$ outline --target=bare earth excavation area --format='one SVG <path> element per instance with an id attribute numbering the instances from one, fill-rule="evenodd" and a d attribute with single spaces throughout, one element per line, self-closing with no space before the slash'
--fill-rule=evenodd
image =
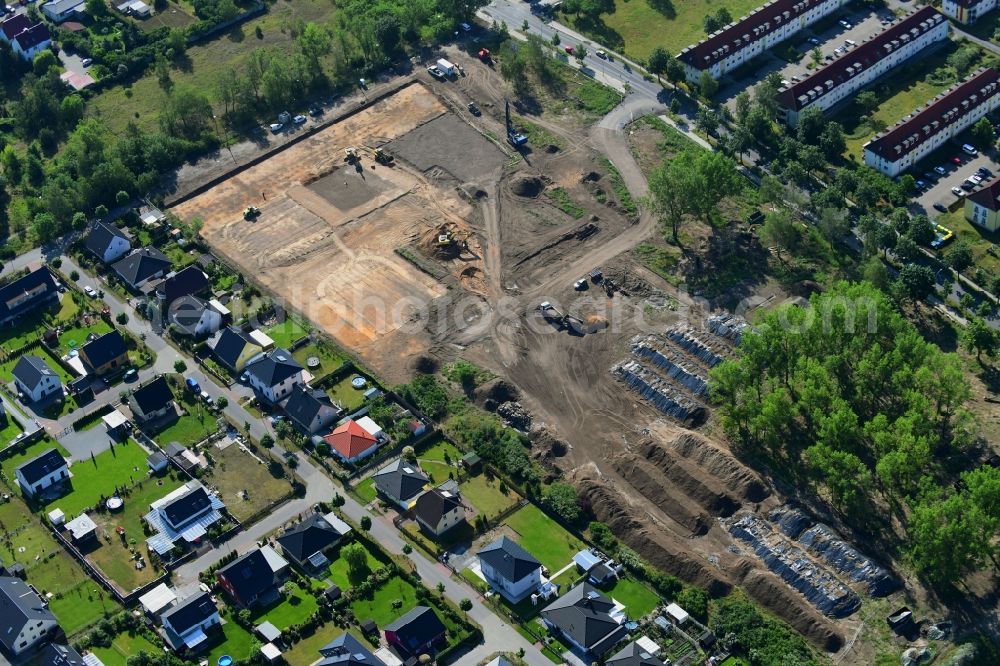
<path id="1" fill-rule="evenodd" d="M 782 579 L 760 543 L 777 543 L 778 526 L 770 522 L 786 501 L 709 433 L 714 429 L 704 385 L 709 369 L 734 350 L 733 331 L 705 328 L 703 313 L 679 319 L 693 305 L 638 263 L 629 250 L 655 230 L 651 218 L 627 216 L 596 149 L 603 135 L 582 129 L 574 117 L 537 121 L 554 137 L 552 145 L 533 145 L 517 160 L 480 134 L 502 135 L 503 91 L 494 72 L 470 67 L 470 75 L 447 83 L 412 83 L 173 208 L 181 219 L 203 219 L 202 235 L 217 250 L 392 382 L 409 380 L 412 359 L 430 359 L 430 366 L 462 356 L 492 370 L 500 379 L 475 398 L 482 406 L 516 398 L 534 418 L 530 435 L 538 458 L 565 471 L 595 512 L 623 541 L 661 569 L 719 595 L 739 586 L 826 651 L 837 652 L 858 626 L 857 616 L 829 610 L 851 608 L 856 597 L 805 544 L 793 543 L 807 574 L 802 580 Z M 505 312 L 504 317 L 452 316 L 458 299 Z M 556 303 L 583 332 L 572 333 L 539 310 L 541 300 Z M 575 291 L 573 283 L 598 267 L 615 286 Z M 375 163 L 376 146 L 396 157 L 393 167 Z M 469 99 L 484 107 L 481 118 L 461 115 Z M 633 157 L 604 150 L 626 172 Z M 250 204 L 262 209 L 256 222 L 244 221 L 242 212 Z M 360 166 L 344 161 L 349 146 L 360 150 Z M 440 313 L 448 315 L 447 326 L 438 327 Z"/>

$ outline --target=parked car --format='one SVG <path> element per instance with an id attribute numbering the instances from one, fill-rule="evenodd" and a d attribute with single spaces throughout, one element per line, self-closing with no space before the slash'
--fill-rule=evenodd
<path id="1" fill-rule="evenodd" d="M 87 296 L 94 298 L 98 295 L 97 291 L 91 286 L 88 285 L 84 287 L 84 291 Z"/>
<path id="2" fill-rule="evenodd" d="M 323 115 L 324 112 L 322 108 L 323 107 L 315 106 L 309 109 L 309 114 L 314 117 L 319 117 L 317 116 Z"/>
<path id="3" fill-rule="evenodd" d="M 269 126 L 270 131 L 275 134 L 281 131 L 285 126 L 281 123 L 271 123 Z"/>
<path id="4" fill-rule="evenodd" d="M 977 185 L 978 185 L 982 182 L 983 178 L 977 173 L 970 176 L 969 176 L 968 180 L 972 182 Z"/>
<path id="5" fill-rule="evenodd" d="M 200 393 L 200 397 L 202 401 L 209 405 L 213 404 L 213 400 L 206 391 L 202 390 Z"/>
<path id="6" fill-rule="evenodd" d="M 947 171 L 943 166 L 935 166 L 933 169 L 935 173 L 939 174 L 940 175 L 946 175 Z"/>
<path id="7" fill-rule="evenodd" d="M 983 166 L 978 169 L 977 173 L 978 173 L 985 178 L 993 177 L 992 171 L 988 167 Z"/>
<path id="8" fill-rule="evenodd" d="M 197 395 L 201 393 L 201 389 L 199 384 L 197 380 L 192 377 L 185 378 L 185 383 L 188 389 L 193 393 Z"/>
<path id="9" fill-rule="evenodd" d="M 974 156 L 978 154 L 978 152 L 976 148 L 969 144 L 963 144 L 962 149 L 965 153 L 969 155 Z"/>
<path id="10" fill-rule="evenodd" d="M 443 71 L 436 66 L 431 66 L 427 68 L 428 73 L 433 77 L 439 80 L 444 80 L 446 77 Z"/>
<path id="11" fill-rule="evenodd" d="M 87 57 L 89 58 L 84 58 L 81 60 L 81 64 L 83 67 L 87 67 L 91 66 L 93 62 L 92 58 Z"/>
<path id="12" fill-rule="evenodd" d="M 134 367 L 125 372 L 123 376 L 123 380 L 127 382 L 131 381 L 137 377 L 137 371 Z"/>
<path id="13" fill-rule="evenodd" d="M 915 180 L 915 184 L 918 190 L 922 191 L 927 187 L 927 183 L 921 179 Z"/>
<path id="14" fill-rule="evenodd" d="M 814 37 L 808 38 L 808 42 L 813 45 L 816 46 L 820 45 L 820 40 Z"/>
<path id="15" fill-rule="evenodd" d="M 943 203 L 939 202 L 935 202 L 932 207 L 940 212 L 947 212 L 947 208 Z"/>
<path id="16" fill-rule="evenodd" d="M 843 47 L 839 47 L 835 49 L 834 53 L 839 56 L 845 52 L 845 48 Z"/>
<path id="17" fill-rule="evenodd" d="M 971 191 L 975 188 L 975 184 L 968 180 L 964 180 L 960 186 L 962 190 L 967 191 Z"/>
<path id="18" fill-rule="evenodd" d="M 604 50 L 600 49 L 599 48 L 596 52 L 597 57 L 598 57 L 602 59 L 607 59 L 607 54 Z"/>
<path id="19" fill-rule="evenodd" d="M 469 102 L 467 105 L 467 108 L 470 113 L 477 117 L 481 115 L 481 112 L 477 105 L 473 102 Z"/>
<path id="20" fill-rule="evenodd" d="M 951 187 L 951 192 L 955 195 L 959 197 L 964 196 L 964 191 L 959 187 Z"/>
<path id="21" fill-rule="evenodd" d="M 293 118 L 293 122 L 297 125 L 301 125 L 304 124 L 307 120 L 306 116 L 299 114 L 301 115 L 297 115 Z"/>
<path id="22" fill-rule="evenodd" d="M 926 171 L 922 173 L 923 178 L 924 178 L 930 181 L 934 181 L 937 179 L 936 178 L 935 174 L 931 172 Z"/>
<path id="23" fill-rule="evenodd" d="M 958 156 L 954 156 L 956 157 L 951 158 L 951 162 L 956 165 L 961 165 L 962 163 L 962 159 Z"/>
<path id="24" fill-rule="evenodd" d="M 846 47 L 851 47 L 856 46 L 856 42 L 855 41 L 850 39 L 846 39 L 844 43 Z"/>
<path id="25" fill-rule="evenodd" d="M 572 55 L 573 53 L 574 47 L 571 45 L 565 45 L 564 47 L 564 51 L 568 54 Z"/>
<path id="26" fill-rule="evenodd" d="M 852 27 L 851 23 L 845 20 L 841 19 L 840 21 L 839 19 L 839 23 L 843 28 L 848 29 Z"/>
<path id="27" fill-rule="evenodd" d="M 460 24 L 461 29 L 465 32 L 469 32 L 472 30 L 472 26 L 468 23 L 464 22 Z"/>

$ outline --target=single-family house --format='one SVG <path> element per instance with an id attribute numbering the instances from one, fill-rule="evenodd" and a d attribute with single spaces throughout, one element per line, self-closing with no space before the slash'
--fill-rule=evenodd
<path id="1" fill-rule="evenodd" d="M 0 577 L 0 646 L 8 657 L 16 658 L 27 653 L 44 642 L 50 641 L 60 630 L 57 620 L 48 608 L 46 603 L 22 579 L 11 577 Z"/>
<path id="2" fill-rule="evenodd" d="M 154 248 L 147 247 L 134 250 L 123 258 L 112 264 L 112 268 L 126 285 L 137 292 L 142 286 L 151 280 L 162 277 L 170 268 L 171 262 L 163 253 Z"/>
<path id="3" fill-rule="evenodd" d="M 49 269 L 45 266 L 38 268 L 0 288 L 0 326 L 12 325 L 29 313 L 58 299 L 59 294 L 56 281 Z"/>
<path id="4" fill-rule="evenodd" d="M 466 512 L 460 496 L 457 491 L 434 488 L 420 495 L 415 502 L 414 514 L 419 525 L 428 533 L 439 538 L 456 527 L 465 523 Z"/>
<path id="5" fill-rule="evenodd" d="M 143 519 L 155 533 L 146 540 L 148 546 L 161 555 L 169 554 L 177 542 L 196 543 L 207 533 L 208 528 L 222 520 L 221 510 L 225 508 L 223 502 L 215 495 L 209 492 L 197 481 L 190 481 L 150 505 L 150 512 L 145 515 Z"/>
<path id="6" fill-rule="evenodd" d="M 140 423 L 147 423 L 176 413 L 174 405 L 174 397 L 168 383 L 163 375 L 159 375 L 144 385 L 135 389 L 129 397 L 129 405 L 136 421 Z"/>
<path id="7" fill-rule="evenodd" d="M 208 634 L 221 627 L 221 618 L 217 608 L 209 594 L 202 592 L 184 600 L 165 611 L 160 617 L 162 625 L 162 635 L 171 648 L 179 652 L 194 651 L 208 643 Z"/>
<path id="8" fill-rule="evenodd" d="M 351 634 L 345 632 L 328 643 L 319 650 L 323 658 L 316 666 L 386 666 L 386 664 L 372 653 L 368 647 Z"/>
<path id="9" fill-rule="evenodd" d="M 327 394 L 322 390 L 312 389 L 300 384 L 296 384 L 292 388 L 291 392 L 284 406 L 285 413 L 291 422 L 300 430 L 306 434 L 311 435 L 329 427 L 342 412 L 339 406 L 335 405 Z"/>
<path id="10" fill-rule="evenodd" d="M 97 535 L 97 525 L 86 513 L 82 513 L 81 515 L 71 521 L 67 522 L 64 526 L 72 541 L 78 547 L 84 546 L 91 542 L 96 541 Z"/>
<path id="11" fill-rule="evenodd" d="M 38 656 L 35 662 L 38 666 L 90 666 L 84 659 L 72 646 L 53 643 L 50 643 L 44 647 Z"/>
<path id="12" fill-rule="evenodd" d="M 34 59 L 37 55 L 50 47 L 51 43 L 51 35 L 47 26 L 42 23 L 37 23 L 16 35 L 11 42 L 12 50 L 23 59 L 30 61 Z"/>
<path id="13" fill-rule="evenodd" d="M 505 535 L 479 550 L 478 555 L 481 571 L 488 584 L 512 603 L 518 603 L 540 588 L 542 584 L 542 565 L 537 559 L 517 543 Z"/>
<path id="14" fill-rule="evenodd" d="M 323 438 L 330 445 L 332 452 L 345 462 L 354 464 L 362 459 L 371 455 L 378 449 L 379 441 L 351 418 Z"/>
<path id="15" fill-rule="evenodd" d="M 79 356 L 89 374 L 100 376 L 115 372 L 127 366 L 129 362 L 127 353 L 128 349 L 124 338 L 116 329 L 84 344 L 79 351 Z"/>
<path id="16" fill-rule="evenodd" d="M 131 243 L 129 239 L 116 225 L 100 221 L 96 221 L 91 224 L 85 244 L 87 250 L 104 263 L 110 264 L 115 262 L 127 254 L 131 249 Z"/>
<path id="17" fill-rule="evenodd" d="M 61 393 L 63 387 L 59 376 L 41 357 L 31 354 L 25 354 L 17 361 L 12 372 L 14 382 L 19 392 L 32 402 L 37 402 L 54 394 Z"/>
<path id="18" fill-rule="evenodd" d="M 628 636 L 628 631 L 624 625 L 625 617 L 623 610 L 589 583 L 583 582 L 552 602 L 541 611 L 542 620 L 553 631 L 557 632 L 569 643 L 583 653 L 599 658 Z"/>
<path id="19" fill-rule="evenodd" d="M 282 557 L 269 545 L 264 545 L 243 555 L 217 571 L 216 576 L 220 585 L 239 606 L 247 608 L 257 605 L 265 605 L 277 599 L 280 594 L 279 588 L 289 573 L 289 562 Z"/>
<path id="20" fill-rule="evenodd" d="M 0 25 L 0 38 L 9 43 L 19 34 L 32 26 L 31 18 L 25 13 L 14 13 L 5 18 Z"/>
<path id="21" fill-rule="evenodd" d="M 252 359 L 262 354 L 264 350 L 246 333 L 239 328 L 232 326 L 218 330 L 207 342 L 207 345 L 217 360 L 225 367 L 234 373 L 240 373 Z"/>
<path id="22" fill-rule="evenodd" d="M 422 654 L 428 654 L 436 647 L 444 643 L 446 638 L 446 627 L 432 608 L 424 606 L 417 606 L 384 628 L 384 632 L 386 640 L 390 646 L 394 647 L 403 654 L 413 657 L 418 657 Z"/>
<path id="23" fill-rule="evenodd" d="M 281 549 L 283 556 L 305 571 L 324 570 L 329 563 L 328 552 L 338 546 L 351 531 L 351 527 L 331 513 L 326 515 L 314 514 L 297 524 L 286 529 L 276 540 Z"/>
<path id="24" fill-rule="evenodd" d="M 173 324 L 180 333 L 197 338 L 202 338 L 212 334 L 219 330 L 223 324 L 223 316 L 205 300 L 194 296 L 182 296 L 172 301 L 168 309 L 167 316 L 169 323 Z"/>
<path id="25" fill-rule="evenodd" d="M 400 458 L 390 463 L 373 474 L 373 483 L 376 490 L 383 498 L 393 503 L 403 510 L 408 510 L 412 508 L 418 496 L 428 488 L 430 481 L 417 465 Z"/>
<path id="26" fill-rule="evenodd" d="M 52 21 L 58 24 L 87 12 L 84 0 L 52 0 L 42 5 L 42 12 Z"/>
<path id="27" fill-rule="evenodd" d="M 645 637 L 632 642 L 604 662 L 606 666 L 664 666 L 664 662 L 657 658 L 655 655 L 659 648 L 655 644 L 649 645 L 652 641 Z"/>
<path id="28" fill-rule="evenodd" d="M 270 403 L 277 403 L 289 395 L 296 384 L 303 382 L 302 367 L 286 349 L 276 348 L 246 366 L 250 384 L 260 396 Z"/>
<path id="29" fill-rule="evenodd" d="M 373 437 L 380 441 L 384 441 L 387 437 L 381 427 L 369 416 L 363 416 L 357 420 L 358 425 L 369 433 Z"/>
<path id="30" fill-rule="evenodd" d="M 25 495 L 29 497 L 35 497 L 53 486 L 62 484 L 69 480 L 70 474 L 66 461 L 55 448 L 51 448 L 16 467 L 15 475 Z"/>
<path id="31" fill-rule="evenodd" d="M 165 454 L 159 451 L 156 451 L 147 457 L 147 465 L 149 468 L 151 473 L 158 474 L 164 471 L 169 466 L 169 459 Z"/>
<path id="32" fill-rule="evenodd" d="M 150 618 L 155 618 L 176 604 L 177 600 L 177 596 L 174 590 L 173 590 L 164 583 L 161 583 L 139 597 L 139 604 Z"/>
<path id="33" fill-rule="evenodd" d="M 156 289 L 156 295 L 163 307 L 168 307 L 179 298 L 186 296 L 196 296 L 204 294 L 209 291 L 211 284 L 207 276 L 201 269 L 194 265 L 190 265 L 179 271 L 168 273 Z"/>

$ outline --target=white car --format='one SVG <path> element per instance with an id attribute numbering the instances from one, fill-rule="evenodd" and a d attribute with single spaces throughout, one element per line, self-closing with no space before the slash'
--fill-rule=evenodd
<path id="1" fill-rule="evenodd" d="M 299 125 L 304 124 L 307 120 L 306 116 L 299 114 L 301 115 L 297 115 L 293 118 L 293 122 L 297 125 Z"/>
<path id="2" fill-rule="evenodd" d="M 969 155 L 974 156 L 978 154 L 978 152 L 976 148 L 969 144 L 964 144 L 962 147 L 963 152 Z"/>
<path id="3" fill-rule="evenodd" d="M 271 123 L 269 126 L 270 131 L 275 134 L 281 131 L 284 127 L 284 123 Z"/>
<path id="4" fill-rule="evenodd" d="M 956 196 L 961 197 L 965 194 L 963 190 L 959 187 L 953 187 L 952 189 L 951 187 L 951 192 Z"/>
<path id="5" fill-rule="evenodd" d="M 428 73 L 433 77 L 439 80 L 443 80 L 446 78 L 444 72 L 436 66 L 431 66 L 427 68 Z"/>
<path id="6" fill-rule="evenodd" d="M 92 58 L 88 58 L 81 59 L 81 64 L 83 67 L 87 67 L 91 66 L 93 62 Z"/>
<path id="7" fill-rule="evenodd" d="M 461 29 L 465 32 L 470 32 L 472 28 L 472 26 L 468 23 L 464 22 L 460 24 Z"/>
<path id="8" fill-rule="evenodd" d="M 603 59 L 607 59 L 607 55 L 606 51 L 600 49 L 596 51 L 596 55 L 600 58 Z"/>
<path id="9" fill-rule="evenodd" d="M 89 285 L 84 287 L 84 291 L 86 295 L 92 298 L 97 297 L 98 294 L 97 291 L 90 286 Z"/>
<path id="10" fill-rule="evenodd" d="M 839 20 L 839 24 L 844 28 L 851 28 L 852 24 L 849 22 L 845 20 Z"/>
<path id="11" fill-rule="evenodd" d="M 978 184 L 982 183 L 983 179 L 979 174 L 974 174 L 970 176 L 969 176 L 968 180 L 978 185 Z"/>

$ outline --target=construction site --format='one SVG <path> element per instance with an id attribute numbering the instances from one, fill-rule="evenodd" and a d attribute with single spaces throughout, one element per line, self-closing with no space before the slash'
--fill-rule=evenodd
<path id="1" fill-rule="evenodd" d="M 464 357 L 499 377 L 474 396 L 481 405 L 495 404 L 495 391 L 519 402 L 529 414 L 536 458 L 563 471 L 597 514 L 629 546 L 664 571 L 719 595 L 739 586 L 826 652 L 837 653 L 859 627 L 856 609 L 862 597 L 894 590 L 824 560 L 826 551 L 805 540 L 806 528 L 790 535 L 771 522 L 787 503 L 765 479 L 730 453 L 712 416 L 706 388 L 709 370 L 732 353 L 747 323 L 740 318 L 706 309 L 639 264 L 630 251 L 657 231 L 650 215 L 628 216 L 611 183 L 605 156 L 620 170 L 634 198 L 644 194 L 646 184 L 618 132 L 550 111 L 530 118 L 551 140 L 538 146 L 512 118 L 505 85 L 495 70 L 459 52 L 448 59 L 463 65 L 466 75 L 439 82 L 422 73 L 400 81 L 393 91 L 335 119 L 305 138 L 179 202 L 171 211 L 183 220 L 201 219 L 203 236 L 213 249 L 332 337 L 390 383 L 408 381 L 419 371 Z M 865 663 L 866 655 L 854 655 L 845 663 Z M 826 532 L 820 541 L 846 543 Z"/>

